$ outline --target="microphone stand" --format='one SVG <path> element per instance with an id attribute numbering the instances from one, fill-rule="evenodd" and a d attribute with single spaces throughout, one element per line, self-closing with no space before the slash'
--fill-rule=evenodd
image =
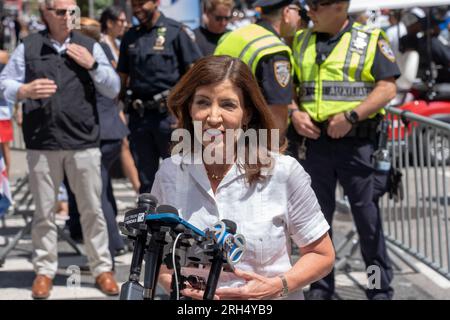
<path id="1" fill-rule="evenodd" d="M 161 226 L 160 230 L 154 231 L 152 232 L 150 241 L 145 258 L 144 288 L 143 296 L 144 300 L 152 300 L 154 299 L 157 283 L 160 269 L 162 262 L 163 249 L 165 244 L 165 235 L 166 231 Z"/>
<path id="2" fill-rule="evenodd" d="M 214 251 L 211 268 L 209 273 L 205 291 L 203 298 L 205 300 L 213 300 L 217 287 L 223 264 L 223 254 L 216 244 Z"/>
<path id="3" fill-rule="evenodd" d="M 131 265 L 130 270 L 129 280 L 121 286 L 120 300 L 142 300 L 143 296 L 143 286 L 139 283 L 146 245 L 148 230 L 148 226 L 144 223 L 140 223 L 137 229 L 133 229 L 133 236 L 129 235 L 129 238 L 134 239 L 134 245 Z M 148 214 L 154 212 L 157 201 L 154 197 L 148 194 L 143 194 L 139 196 L 138 207 L 144 208 L 147 215 Z"/>

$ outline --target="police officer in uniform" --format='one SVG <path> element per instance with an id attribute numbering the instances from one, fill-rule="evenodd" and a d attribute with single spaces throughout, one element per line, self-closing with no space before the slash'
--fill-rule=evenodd
<path id="1" fill-rule="evenodd" d="M 292 103 L 293 98 L 292 71 L 292 51 L 284 42 L 282 38 L 293 36 L 298 29 L 300 17 L 299 13 L 300 9 L 299 2 L 290 0 L 259 0 L 254 3 L 254 7 L 260 7 L 262 12 L 260 20 L 254 24 L 248 25 L 226 34 L 220 39 L 219 44 L 215 51 L 214 55 L 227 55 L 239 58 L 248 65 L 257 79 L 264 96 L 274 115 L 279 128 L 284 132 L 287 121 L 288 106 Z"/>
<path id="2" fill-rule="evenodd" d="M 307 0 L 308 14 L 314 24 L 314 28 L 299 31 L 295 37 L 293 47 L 295 63 L 295 72 L 299 82 L 299 101 L 300 109 L 290 109 L 290 115 L 293 128 L 302 137 L 298 149 L 293 151 L 312 178 L 312 186 L 317 196 L 323 212 L 331 226 L 336 201 L 335 196 L 337 180 L 339 181 L 349 199 L 354 220 L 359 236 L 362 254 L 366 266 L 375 269 L 380 277 L 380 283 L 369 288 L 366 293 L 369 299 L 392 299 L 393 291 L 390 285 L 393 275 L 391 263 L 387 254 L 376 193 L 377 187 L 375 180 L 377 176 L 372 158 L 376 148 L 377 128 L 384 112 L 383 108 L 396 94 L 395 80 L 400 74 L 387 38 L 381 30 L 361 25 L 348 18 L 349 0 Z M 334 272 L 311 286 L 306 298 L 313 299 L 331 299 L 334 292 Z"/>
<path id="3" fill-rule="evenodd" d="M 122 80 L 123 97 L 129 114 L 130 148 L 138 170 L 141 184 L 140 192 L 150 192 L 159 163 L 160 157 L 165 158 L 170 155 L 169 144 L 172 130 L 175 120 L 168 112 L 164 101 L 170 90 L 187 70 L 201 55 L 200 51 L 196 44 L 193 32 L 183 25 L 166 17 L 158 9 L 160 1 L 156 0 L 145 1 L 141 0 L 131 0 L 134 15 L 140 22 L 139 26 L 131 28 L 125 35 L 121 43 L 120 56 L 117 68 Z"/>

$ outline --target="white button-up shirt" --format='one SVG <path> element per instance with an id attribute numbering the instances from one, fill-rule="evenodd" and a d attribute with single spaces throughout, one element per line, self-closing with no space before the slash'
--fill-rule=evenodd
<path id="1" fill-rule="evenodd" d="M 254 183 L 250 187 L 246 182 L 244 172 L 235 164 L 221 181 L 214 195 L 203 164 L 189 162 L 188 158 L 177 155 L 164 160 L 156 176 L 152 191 L 152 194 L 158 198 L 160 204 L 168 204 L 177 208 L 181 217 L 200 229 L 211 228 L 218 220 L 227 219 L 234 221 L 237 225 L 237 233 L 244 235 L 247 243 L 245 253 L 236 267 L 242 270 L 254 272 L 263 276 L 272 277 L 283 274 L 293 266 L 290 258 L 291 248 L 291 239 L 300 247 L 305 247 L 318 239 L 328 231 L 329 226 L 322 213 L 316 197 L 310 185 L 311 181 L 309 176 L 294 158 L 277 154 L 272 156 L 275 161 L 273 169 L 263 182 Z M 234 287 L 244 284 L 244 280 L 238 278 L 232 273 L 222 272 L 218 287 Z M 207 278 L 208 271 L 184 267 L 182 274 L 186 275 L 195 274 Z M 288 299 L 303 299 L 302 289 L 290 294 Z"/>

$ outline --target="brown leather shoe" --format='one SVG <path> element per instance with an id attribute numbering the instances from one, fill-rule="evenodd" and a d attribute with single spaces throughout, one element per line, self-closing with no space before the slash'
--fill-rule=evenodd
<path id="1" fill-rule="evenodd" d="M 110 296 L 114 296 L 119 294 L 119 288 L 115 279 L 112 272 L 104 272 L 97 276 L 96 279 L 96 287 L 100 289 L 103 293 Z"/>
<path id="2" fill-rule="evenodd" d="M 48 298 L 50 294 L 50 290 L 52 289 L 52 280 L 50 277 L 43 275 L 37 275 L 34 280 L 33 282 L 32 289 L 32 297 L 35 299 L 46 299 Z"/>

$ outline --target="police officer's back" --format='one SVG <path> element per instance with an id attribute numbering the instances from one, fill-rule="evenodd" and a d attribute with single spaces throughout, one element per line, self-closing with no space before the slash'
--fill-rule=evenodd
<path id="1" fill-rule="evenodd" d="M 119 61 L 117 68 L 122 80 L 122 87 L 124 91 L 122 97 L 125 101 L 130 118 L 130 147 L 139 172 L 141 187 L 141 192 L 150 192 L 158 166 L 160 157 L 169 157 L 169 146 L 171 131 L 174 120 L 168 113 L 164 103 L 169 91 L 177 82 L 183 74 L 201 55 L 199 50 L 194 41 L 194 35 L 188 28 L 177 22 L 164 16 L 158 9 L 159 1 L 154 0 L 145 2 L 137 0 L 132 1 L 133 12 L 140 22 L 139 26 L 131 28 L 124 36 L 121 45 Z"/>

